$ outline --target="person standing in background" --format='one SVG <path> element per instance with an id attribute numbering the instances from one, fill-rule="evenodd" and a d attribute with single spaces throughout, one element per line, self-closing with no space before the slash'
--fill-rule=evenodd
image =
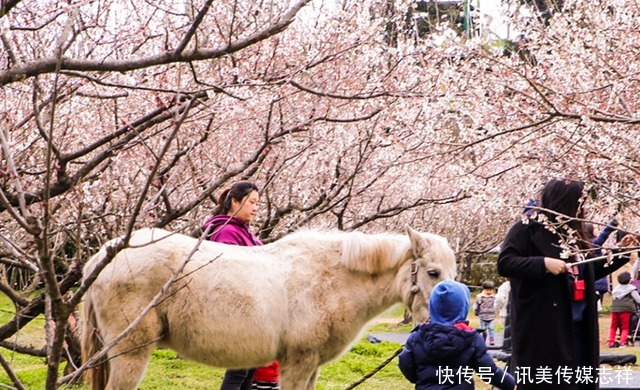
<path id="1" fill-rule="evenodd" d="M 624 271 L 619 274 L 617 278 L 619 283 L 612 291 L 613 299 L 611 309 L 611 321 L 608 345 L 611 348 L 623 347 L 632 345 L 628 339 L 630 328 L 630 321 L 631 315 L 637 311 L 637 308 L 640 303 L 640 296 L 634 285 L 629 284 L 631 277 L 629 272 Z M 620 342 L 616 341 L 616 334 L 618 329 L 620 329 Z"/>
<path id="2" fill-rule="evenodd" d="M 488 331 L 489 341 L 489 345 L 494 345 L 494 323 L 496 316 L 496 309 L 494 289 L 495 286 L 493 281 L 485 281 L 482 286 L 483 290 L 477 295 L 474 307 L 474 313 L 480 318 L 480 328 L 485 331 L 481 334 L 486 342 Z"/>
<path id="3" fill-rule="evenodd" d="M 508 316 L 508 309 L 509 297 L 511 289 L 510 283 L 507 278 L 498 288 L 496 295 L 496 302 L 495 300 L 496 309 L 500 318 L 502 318 L 502 324 L 505 325 L 507 314 Z"/>
<path id="4" fill-rule="evenodd" d="M 259 191 L 257 186 L 253 183 L 245 181 L 238 181 L 220 195 L 218 205 L 214 211 L 214 216 L 204 223 L 203 229 L 207 232 L 209 240 L 232 245 L 249 246 L 259 246 L 263 245 L 256 235 L 249 229 L 249 224 L 257 211 L 259 199 Z M 254 388 L 265 390 L 279 389 L 280 364 L 275 361 L 267 366 L 247 369 L 227 369 L 221 385 L 221 390 L 250 390 Z M 257 378 L 254 383 L 253 377 Z"/>
<path id="5" fill-rule="evenodd" d="M 610 265 L 604 261 L 577 263 L 582 256 L 591 256 L 592 244 L 583 224 L 584 214 L 583 202 L 587 199 L 582 182 L 562 179 L 548 181 L 541 192 L 538 210 L 528 218 L 523 219 L 514 224 L 507 233 L 498 258 L 498 271 L 500 275 L 509 278 L 511 285 L 511 311 L 510 315 L 512 351 L 510 368 L 517 376 L 519 389 L 598 389 L 597 377 L 599 362 L 598 322 L 594 284 L 595 280 L 607 275 L 628 262 L 628 256 L 614 256 Z M 533 379 L 543 370 L 555 372 L 564 368 L 569 370 L 565 379 L 537 384 Z M 628 244 L 629 240 L 623 238 L 622 245 Z"/>
<path id="6" fill-rule="evenodd" d="M 611 292 L 619 283 L 616 276 L 625 271 L 630 273 L 632 278 L 631 284 L 637 285 L 635 281 L 635 275 L 638 268 L 639 260 L 638 253 L 634 251 L 630 256 L 629 262 L 611 274 L 609 279 L 610 289 Z M 631 237 L 633 241 L 633 246 L 638 247 L 639 245 L 639 237 L 636 233 L 632 233 L 628 231 L 624 230 L 617 230 L 615 234 L 615 239 L 618 246 L 622 246 L 621 241 L 626 237 Z"/>
<path id="7" fill-rule="evenodd" d="M 618 225 L 617 221 L 614 219 L 599 233 L 597 237 L 595 236 L 594 229 L 594 225 L 591 223 L 585 223 L 585 228 L 588 236 L 592 237 L 592 242 L 595 247 L 594 252 L 594 256 L 602 256 L 602 247 L 609 237 L 615 230 Z M 605 276 L 595 281 L 594 287 L 597 297 L 597 307 L 598 311 L 602 310 L 602 302 L 605 294 L 610 291 L 609 281 L 608 280 L 609 276 Z"/>

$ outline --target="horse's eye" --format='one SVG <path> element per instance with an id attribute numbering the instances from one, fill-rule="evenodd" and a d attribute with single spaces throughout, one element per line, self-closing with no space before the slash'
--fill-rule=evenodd
<path id="1" fill-rule="evenodd" d="M 429 268 L 427 271 L 428 275 L 434 278 L 435 278 L 439 277 L 440 273 L 439 270 L 433 268 Z"/>

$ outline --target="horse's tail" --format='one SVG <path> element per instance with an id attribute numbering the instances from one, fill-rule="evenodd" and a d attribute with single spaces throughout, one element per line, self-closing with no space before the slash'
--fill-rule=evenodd
<path id="1" fill-rule="evenodd" d="M 100 335 L 90 291 L 85 295 L 85 300 L 82 311 L 83 315 L 82 350 L 82 360 L 84 364 L 97 352 L 104 346 Z M 109 366 L 108 361 L 104 360 L 96 365 L 87 369 L 84 375 L 87 382 L 91 385 L 91 389 L 96 390 L 100 390 L 105 389 L 109 376 Z"/>

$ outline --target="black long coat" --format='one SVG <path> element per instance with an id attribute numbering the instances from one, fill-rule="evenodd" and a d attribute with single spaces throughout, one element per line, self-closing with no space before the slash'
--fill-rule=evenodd
<path id="1" fill-rule="evenodd" d="M 532 221 L 527 224 L 518 222 L 510 229 L 504 241 L 498 260 L 498 274 L 509 278 L 511 282 L 511 323 L 512 351 L 510 371 L 515 373 L 518 380 L 518 389 L 542 389 L 546 388 L 563 389 L 577 389 L 575 371 L 585 372 L 590 368 L 576 367 L 576 343 L 574 339 L 574 327 L 572 315 L 572 287 L 571 278 L 568 273 L 556 275 L 547 272 L 544 263 L 544 257 L 560 258 L 559 237 L 538 223 Z M 584 264 L 585 301 L 583 342 L 578 346 L 583 348 L 595 380 L 598 372 L 599 353 L 597 312 L 594 281 L 618 269 L 628 261 L 628 257 L 618 257 L 607 267 L 605 260 Z M 525 375 L 518 376 L 518 371 L 524 373 L 528 368 L 531 373 L 530 377 L 533 383 L 524 383 Z M 550 367 L 550 383 L 547 382 L 543 367 Z M 575 373 L 568 380 L 570 384 L 564 382 L 566 372 Z M 598 385 L 593 383 L 583 388 L 597 389 Z M 558 369 L 565 371 L 556 376 Z"/>

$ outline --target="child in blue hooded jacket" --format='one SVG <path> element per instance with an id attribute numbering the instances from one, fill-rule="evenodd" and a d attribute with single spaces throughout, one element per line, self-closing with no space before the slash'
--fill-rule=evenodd
<path id="1" fill-rule="evenodd" d="M 513 390 L 516 384 L 514 378 L 496 365 L 487 351 L 486 344 L 477 330 L 470 327 L 467 320 L 470 304 L 470 292 L 466 285 L 450 280 L 446 280 L 438 283 L 431 292 L 429 304 L 430 320 L 419 325 L 411 333 L 399 358 L 399 367 L 404 376 L 415 385 L 416 390 L 439 389 L 474 390 L 473 371 L 484 381 L 504 390 Z"/>

